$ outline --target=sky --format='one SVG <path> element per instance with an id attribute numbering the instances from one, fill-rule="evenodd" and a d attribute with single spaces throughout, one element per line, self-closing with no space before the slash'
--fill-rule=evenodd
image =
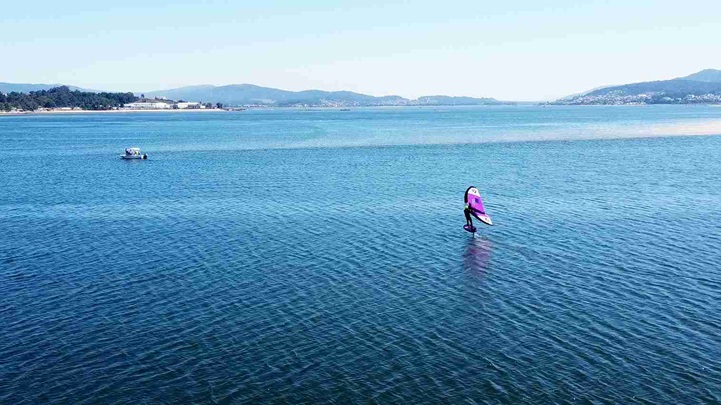
<path id="1" fill-rule="evenodd" d="M 0 8 L 0 81 L 18 83 L 60 83 L 101 90 L 139 92 L 202 84 L 218 85 L 247 83 L 290 90 L 346 90 L 375 95 L 399 95 L 410 98 L 438 94 L 526 101 L 551 100 L 601 86 L 680 77 L 708 68 L 721 68 L 721 1 L 606 0 L 600 1 L 477 0 L 473 1 L 325 1 L 133 0 L 108 2 L 69 0 L 6 1 Z"/>

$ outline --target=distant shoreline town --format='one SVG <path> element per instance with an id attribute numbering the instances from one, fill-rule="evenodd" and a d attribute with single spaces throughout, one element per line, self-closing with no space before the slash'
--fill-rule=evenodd
<path id="1" fill-rule="evenodd" d="M 546 103 L 557 105 L 638 105 L 661 104 L 721 104 L 721 70 L 708 69 L 683 77 L 667 80 L 635 83 L 623 85 L 602 87 L 588 92 L 563 98 L 554 102 Z"/>
<path id="2" fill-rule="evenodd" d="M 653 93 L 653 92 L 629 95 L 619 91 L 619 92 L 611 92 L 604 94 L 592 94 L 575 96 L 571 98 L 545 103 L 549 105 L 645 105 L 668 104 L 721 104 L 721 94 L 708 93 L 699 95 L 691 94 L 672 96 L 667 95 L 663 93 Z"/>

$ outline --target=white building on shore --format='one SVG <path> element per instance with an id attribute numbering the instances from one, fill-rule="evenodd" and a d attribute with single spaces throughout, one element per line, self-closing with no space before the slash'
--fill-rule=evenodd
<path id="1" fill-rule="evenodd" d="M 183 101 L 175 103 L 171 100 L 159 99 L 142 99 L 135 102 L 125 104 L 123 109 L 130 110 L 153 110 L 176 109 L 204 109 L 207 107 L 199 102 L 189 102 Z"/>
<path id="2" fill-rule="evenodd" d="M 178 109 L 197 109 L 204 108 L 204 106 L 202 106 L 200 102 L 180 102 L 176 103 Z"/>
<path id="3" fill-rule="evenodd" d="M 163 101 L 157 100 L 146 100 L 144 101 L 134 102 L 125 104 L 123 108 L 133 110 L 146 110 L 167 109 L 172 109 L 172 104 Z"/>

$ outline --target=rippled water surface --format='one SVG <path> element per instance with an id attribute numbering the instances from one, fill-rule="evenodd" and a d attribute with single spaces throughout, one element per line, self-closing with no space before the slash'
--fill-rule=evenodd
<path id="1" fill-rule="evenodd" d="M 691 125 L 707 126 L 721 119 L 721 107 L 585 108 L 500 107 L 476 109 L 361 109 L 348 112 L 279 110 L 230 113 L 165 113 L 0 117 L 0 403 L 418 403 L 721 403 L 721 136 L 649 137 L 682 133 Z M 496 226 L 482 228 L 475 238 L 463 231 L 462 195 L 469 184 L 479 187 Z M 147 162 L 122 162 L 117 155 L 127 146 L 140 146 L 151 156 Z"/>

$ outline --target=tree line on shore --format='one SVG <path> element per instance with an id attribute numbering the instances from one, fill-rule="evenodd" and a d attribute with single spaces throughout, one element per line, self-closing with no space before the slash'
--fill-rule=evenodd
<path id="1" fill-rule="evenodd" d="M 67 86 L 61 86 L 47 90 L 32 91 L 28 93 L 12 92 L 5 94 L 0 91 L 0 110 L 7 111 L 17 110 L 32 111 L 42 108 L 80 108 L 86 110 L 108 110 L 114 108 L 121 107 L 125 104 L 133 102 L 137 100 L 134 94 L 129 92 L 125 93 L 115 93 L 103 92 L 99 93 L 78 91 L 80 90 L 71 91 Z"/>

